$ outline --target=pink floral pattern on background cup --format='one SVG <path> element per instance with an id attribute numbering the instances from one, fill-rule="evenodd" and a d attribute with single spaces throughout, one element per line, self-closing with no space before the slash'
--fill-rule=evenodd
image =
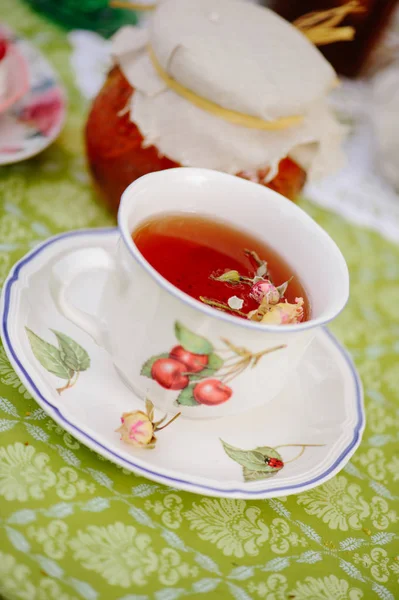
<path id="1" fill-rule="evenodd" d="M 29 88 L 29 81 L 27 64 L 25 59 L 15 43 L 10 39 L 5 30 L 0 27 L 0 114 L 7 110 L 25 94 Z"/>
<path id="2" fill-rule="evenodd" d="M 64 92 L 52 68 L 36 48 L 24 39 L 17 36 L 7 28 L 0 26 L 0 39 L 7 39 L 7 54 L 5 58 L 10 64 L 5 80 L 9 87 L 4 97 L 0 99 L 0 165 L 9 164 L 30 158 L 43 150 L 56 139 L 61 130 L 66 115 L 66 105 Z"/>
<path id="3" fill-rule="evenodd" d="M 64 110 L 64 103 L 58 89 L 52 87 L 44 92 L 33 97 L 32 102 L 24 106 L 18 114 L 19 121 L 28 125 L 39 132 L 44 137 L 50 136 L 56 122 L 58 123 Z"/>

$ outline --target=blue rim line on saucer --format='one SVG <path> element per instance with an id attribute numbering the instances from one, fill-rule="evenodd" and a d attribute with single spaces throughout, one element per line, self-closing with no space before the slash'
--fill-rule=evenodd
<path id="1" fill-rule="evenodd" d="M 99 442 L 72 423 L 42 395 L 18 358 L 10 339 L 8 328 L 8 323 L 11 291 L 13 286 L 18 280 L 22 268 L 29 263 L 45 249 L 61 240 L 81 236 L 115 235 L 117 228 L 101 228 L 95 229 L 74 231 L 65 233 L 52 237 L 38 246 L 15 264 L 4 284 L 2 295 L 3 304 L 2 311 L 2 333 L 3 343 L 8 354 L 12 359 L 13 365 L 26 387 L 33 397 L 38 397 L 42 403 L 49 407 L 50 411 L 56 413 L 58 421 L 65 426 L 63 427 L 83 443 L 111 460 L 110 456 L 116 458 L 118 463 L 128 465 L 138 473 L 161 482 L 172 487 L 181 484 L 185 486 L 185 490 L 195 492 L 199 489 L 206 494 L 211 495 L 239 497 L 240 494 L 249 497 L 263 496 L 269 492 L 283 496 L 282 492 L 293 493 L 325 481 L 330 478 L 343 462 L 353 454 L 360 442 L 361 436 L 365 423 L 362 386 L 354 364 L 349 354 L 326 327 L 321 327 L 342 355 L 350 370 L 355 387 L 357 416 L 357 422 L 354 428 L 353 438 L 334 463 L 320 475 L 305 482 L 271 489 L 256 490 L 246 489 L 244 483 L 241 488 L 220 488 L 193 482 L 158 473 L 157 471 L 141 466 L 133 460 L 128 460 Z"/>

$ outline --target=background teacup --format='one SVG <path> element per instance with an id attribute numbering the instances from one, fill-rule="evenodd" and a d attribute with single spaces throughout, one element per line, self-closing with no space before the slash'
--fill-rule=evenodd
<path id="1" fill-rule="evenodd" d="M 99 248 L 83 249 L 68 255 L 54 266 L 51 282 L 53 297 L 61 313 L 90 335 L 109 352 L 116 368 L 126 383 L 142 398 L 149 397 L 158 408 L 165 412 L 181 412 L 187 418 L 210 418 L 239 413 L 270 401 L 280 390 L 297 365 L 318 328 L 335 318 L 345 305 L 349 291 L 349 276 L 344 258 L 336 245 L 320 226 L 294 204 L 268 188 L 219 172 L 202 169 L 179 168 L 149 174 L 131 184 L 123 194 L 118 216 L 120 239 L 112 256 Z M 265 241 L 283 257 L 298 275 L 307 292 L 311 307 L 311 320 L 300 324 L 267 326 L 217 311 L 188 296 L 167 281 L 145 260 L 132 241 L 131 234 L 143 220 L 163 213 L 188 212 L 221 219 Z M 67 296 L 68 287 L 76 276 L 95 269 L 107 269 L 109 273 L 100 302 L 98 316 L 88 315 L 69 303 Z M 180 358 L 188 369 L 181 369 L 173 389 L 165 389 L 159 382 L 168 383 L 168 370 L 173 369 L 173 364 L 165 361 L 175 346 L 183 346 Z M 194 374 L 189 362 L 192 354 L 203 356 L 204 368 Z"/>

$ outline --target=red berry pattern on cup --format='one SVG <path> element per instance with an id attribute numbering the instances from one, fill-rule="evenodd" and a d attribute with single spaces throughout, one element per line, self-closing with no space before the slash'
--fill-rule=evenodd
<path id="1" fill-rule="evenodd" d="M 281 345 L 270 348 L 261 352 L 253 353 L 245 348 L 236 346 L 226 339 L 221 340 L 221 347 L 216 350 L 213 345 L 208 339 L 193 332 L 177 321 L 174 328 L 178 343 L 168 352 L 154 356 L 147 360 L 142 367 L 141 374 L 154 380 L 165 389 L 180 391 L 176 399 L 176 404 L 184 406 L 216 406 L 226 402 L 233 396 L 233 390 L 229 385 L 234 378 L 250 367 L 255 367 L 263 356 L 286 347 Z"/>
<path id="2" fill-rule="evenodd" d="M 200 404 L 209 405 L 209 406 L 221 404 L 227 401 L 231 396 L 233 392 L 232 389 L 217 379 L 207 379 L 196 384 L 193 390 L 193 394 L 196 401 Z"/>
<path id="3" fill-rule="evenodd" d="M 209 361 L 208 355 L 194 354 L 186 350 L 181 346 L 175 346 L 171 351 L 169 356 L 179 361 L 185 365 L 190 373 L 197 373 L 201 371 L 208 365 Z"/>
<path id="4" fill-rule="evenodd" d="M 187 374 L 187 367 L 179 361 L 169 357 L 170 358 L 159 358 L 154 363 L 151 370 L 151 377 L 155 380 L 164 388 L 174 390 L 181 390 L 188 386 L 189 382 L 189 378 Z"/>

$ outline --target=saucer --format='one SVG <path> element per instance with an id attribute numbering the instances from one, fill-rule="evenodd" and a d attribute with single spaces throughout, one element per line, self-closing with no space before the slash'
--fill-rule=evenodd
<path id="1" fill-rule="evenodd" d="M 3 287 L 1 304 L 3 344 L 12 364 L 25 386 L 49 416 L 80 441 L 103 456 L 129 470 L 174 488 L 214 496 L 237 498 L 269 498 L 301 492 L 321 484 L 341 470 L 359 445 L 364 426 L 362 388 L 354 366 L 346 351 L 326 329 L 320 329 L 306 352 L 298 370 L 292 374 L 283 391 L 266 406 L 239 415 L 210 420 L 190 420 L 180 417 L 156 435 L 157 439 L 154 449 L 135 447 L 124 442 L 115 431 L 119 426 L 122 414 L 145 409 L 144 404 L 122 381 L 107 353 L 93 342 L 90 337 L 59 314 L 49 293 L 49 278 L 52 267 L 64 253 L 94 245 L 112 251 L 120 236 L 116 229 L 71 232 L 54 237 L 39 246 L 14 266 Z M 69 292 L 75 305 L 92 314 L 96 313 L 106 275 L 98 272 L 76 279 Z M 164 416 L 156 410 L 154 421 Z"/>
<path id="2" fill-rule="evenodd" d="M 12 63 L 12 68 L 9 76 L 12 80 L 10 90 L 0 107 L 0 165 L 10 164 L 24 160 L 37 154 L 50 145 L 60 133 L 66 115 L 66 102 L 64 92 L 53 69 L 37 48 L 36 48 L 25 39 L 18 36 L 7 28 L 0 26 L 0 33 L 6 37 L 9 43 L 9 58 Z"/>

